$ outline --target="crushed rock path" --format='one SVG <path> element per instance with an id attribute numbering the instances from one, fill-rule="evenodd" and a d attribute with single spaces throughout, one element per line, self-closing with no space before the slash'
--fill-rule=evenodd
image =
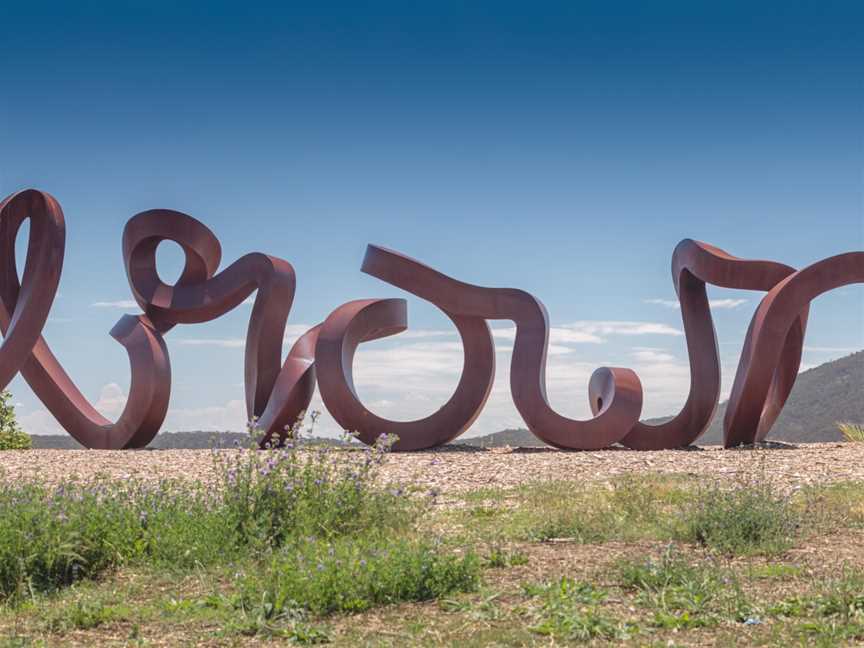
<path id="1" fill-rule="evenodd" d="M 447 446 L 438 450 L 395 454 L 388 456 L 382 469 L 384 480 L 395 482 L 411 482 L 447 494 L 487 487 L 510 487 L 537 480 L 601 481 L 627 473 L 672 473 L 733 479 L 761 473 L 777 484 L 792 489 L 809 484 L 864 479 L 864 444 L 844 443 L 818 443 L 780 448 L 725 450 L 719 447 L 706 447 L 698 450 L 636 451 L 618 449 L 584 452 L 565 452 L 541 448 L 500 448 L 485 450 L 461 446 Z M 142 450 L 136 451 L 50 450 L 0 451 L 0 480 L 13 481 L 32 478 L 52 484 L 69 477 L 84 479 L 99 475 L 115 478 L 211 480 L 214 475 L 214 463 L 211 450 Z M 219 450 L 226 453 L 246 452 L 241 450 Z"/>

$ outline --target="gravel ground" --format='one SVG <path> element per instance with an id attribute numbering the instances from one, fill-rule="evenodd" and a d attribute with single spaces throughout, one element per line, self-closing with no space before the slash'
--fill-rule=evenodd
<path id="1" fill-rule="evenodd" d="M 485 487 L 506 487 L 537 480 L 554 479 L 586 481 L 604 480 L 628 472 L 679 473 L 732 478 L 762 472 L 781 487 L 793 488 L 807 484 L 849 480 L 864 480 L 864 444 L 823 443 L 763 449 L 728 450 L 717 447 L 707 447 L 699 450 L 655 451 L 645 452 L 616 449 L 588 452 L 565 452 L 540 448 L 479 450 L 452 445 L 435 451 L 395 454 L 388 456 L 382 471 L 387 481 L 412 482 L 440 490 L 444 494 Z M 210 450 L 152 450 L 130 451 L 66 450 L 0 451 L 0 480 L 37 479 L 52 483 L 68 477 L 88 478 L 96 475 L 150 479 L 175 478 L 208 480 L 213 474 L 213 459 Z M 219 452 L 246 452 L 238 450 L 225 450 Z"/>

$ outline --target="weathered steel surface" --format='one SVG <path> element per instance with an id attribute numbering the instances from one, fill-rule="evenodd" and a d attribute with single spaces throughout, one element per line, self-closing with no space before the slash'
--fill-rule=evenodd
<path id="1" fill-rule="evenodd" d="M 545 366 L 549 327 L 546 310 L 541 302 L 525 291 L 513 289 L 485 288 L 457 281 L 415 260 L 391 250 L 369 245 L 362 267 L 363 271 L 435 304 L 444 311 L 479 320 L 504 319 L 515 321 L 516 329 L 510 374 L 512 395 L 516 406 L 531 431 L 548 444 L 563 448 L 593 449 L 605 447 L 622 439 L 639 418 L 642 396 L 638 378 L 630 369 L 603 368 L 591 380 L 605 396 L 600 412 L 592 419 L 580 421 L 561 416 L 551 408 L 546 397 L 545 384 Z"/>
<path id="2" fill-rule="evenodd" d="M 122 240 L 123 257 L 131 291 L 143 314 L 123 316 L 110 332 L 129 356 L 131 379 L 128 401 L 114 424 L 96 411 L 73 383 L 41 336 L 59 283 L 65 244 L 65 220 L 58 202 L 45 192 L 26 190 L 0 201 L 0 328 L 5 336 L 0 349 L 0 389 L 19 371 L 62 426 L 83 445 L 93 448 L 133 448 L 145 446 L 157 433 L 167 413 L 171 380 L 170 361 L 163 335 L 177 325 L 210 321 L 230 311 L 255 292 L 246 341 L 245 382 L 247 412 L 262 434 L 261 444 L 279 443 L 309 405 L 317 382 L 327 409 L 342 426 L 370 445 L 382 434 L 397 434 L 396 450 L 422 449 L 446 443 L 464 432 L 481 412 L 493 384 L 496 352 L 487 320 L 511 320 L 516 327 L 509 379 L 514 403 L 531 431 L 548 444 L 564 449 L 597 449 L 618 443 L 637 449 L 675 448 L 693 443 L 705 430 L 716 412 L 720 391 L 720 359 L 705 285 L 767 292 L 755 313 L 746 338 L 724 423 L 726 446 L 762 441 L 782 410 L 799 370 L 810 301 L 824 292 L 852 283 L 864 283 L 864 251 L 827 258 L 799 271 L 774 261 L 739 259 L 714 246 L 690 240 L 680 242 L 672 256 L 672 281 L 681 307 L 691 373 L 689 396 L 679 415 L 659 426 L 640 423 L 643 395 L 639 377 L 628 368 L 603 367 L 593 372 L 587 389 L 593 418 L 574 421 L 555 412 L 547 400 L 545 370 L 549 330 L 547 310 L 539 300 L 523 290 L 481 287 L 461 282 L 397 252 L 369 245 L 361 270 L 436 305 L 451 319 L 462 339 L 464 358 L 462 375 L 454 394 L 438 411 L 420 420 L 404 422 L 385 419 L 368 410 L 360 401 L 353 382 L 353 358 L 361 342 L 396 334 L 407 327 L 407 305 L 403 299 L 366 299 L 345 303 L 296 341 L 282 363 L 282 343 L 295 292 L 295 271 L 287 261 L 260 253 L 249 253 L 220 271 L 221 247 L 213 232 L 189 215 L 169 210 L 153 210 L 134 215 L 125 227 Z M 163 283 L 156 269 L 156 248 L 165 239 L 177 243 L 185 253 L 184 271 L 174 285 Z M 31 220 L 24 275 L 19 279 L 15 259 L 15 238 L 25 219 Z"/>
<path id="3" fill-rule="evenodd" d="M 658 426 L 637 422 L 621 441 L 623 445 L 636 449 L 657 449 L 681 447 L 692 444 L 709 426 L 718 406 L 721 386 L 721 377 L 718 347 L 705 284 L 734 289 L 767 291 L 794 272 L 794 268 L 770 261 L 739 259 L 718 248 L 701 242 L 685 239 L 674 250 L 672 260 L 672 278 L 681 309 L 690 365 L 690 388 L 684 408 L 671 420 Z M 806 305 L 782 340 L 784 350 L 782 372 L 778 373 L 773 394 L 774 404 L 780 409 L 789 394 L 800 363 L 807 310 Z M 592 409 L 595 400 L 592 394 Z"/>
<path id="4" fill-rule="evenodd" d="M 19 370 L 40 399 L 63 427 L 79 442 L 89 448 L 114 449 L 145 446 L 159 430 L 167 411 L 170 389 L 170 366 L 166 347 L 161 335 L 144 316 L 123 316 L 111 331 L 111 335 L 124 346 L 128 355 L 132 372 L 129 398 L 117 422 L 112 423 L 93 408 L 61 366 L 42 337 L 41 332 L 55 295 L 62 267 L 65 230 L 63 213 L 57 201 L 46 193 L 29 190 L 12 195 L 0 203 L 0 324 L 4 337 L 0 361 L 3 388 Z M 30 237 L 23 279 L 19 282 L 15 259 L 15 236 L 26 218 L 30 218 Z"/>
<path id="5" fill-rule="evenodd" d="M 724 446 L 729 447 L 763 440 L 778 417 L 797 374 L 797 363 L 793 372 L 788 359 L 790 339 L 800 347 L 804 329 L 799 323 L 806 320 L 809 303 L 821 294 L 846 285 L 864 282 L 864 252 L 852 252 L 824 259 L 790 275 L 775 285 L 762 300 L 750 324 L 743 348 L 724 420 Z"/>
<path id="6" fill-rule="evenodd" d="M 295 291 L 295 274 L 292 265 L 283 259 L 259 253 L 247 254 L 217 273 L 221 258 L 221 247 L 217 238 L 207 227 L 189 215 L 169 210 L 151 210 L 133 216 L 123 231 L 123 253 L 127 274 L 134 298 L 157 330 L 166 332 L 176 325 L 211 321 L 234 309 L 255 291 L 245 344 L 245 391 L 247 412 L 262 436 L 261 444 L 278 443 L 285 431 L 309 405 L 314 389 L 315 378 L 312 357 L 318 329 L 310 330 L 294 344 L 284 364 L 281 359 L 284 334 Z M 165 284 L 158 275 L 155 255 L 158 245 L 165 240 L 174 241 L 184 250 L 186 261 L 182 274 L 175 285 Z"/>
<path id="7" fill-rule="evenodd" d="M 168 353 L 162 335 L 178 323 L 207 322 L 231 310 L 258 289 L 248 328 L 246 348 L 246 400 L 250 418 L 257 418 L 263 443 L 275 442 L 308 406 L 315 384 L 312 360 L 316 328 L 296 342 L 283 366 L 281 362 L 282 340 L 294 293 L 294 272 L 288 262 L 261 254 L 248 254 L 217 274 L 221 253 L 219 241 L 204 225 L 188 215 L 168 210 L 153 210 L 133 216 L 123 232 L 123 255 L 131 290 L 144 315 L 122 317 L 110 334 L 126 348 L 132 373 L 127 403 L 117 422 L 112 423 L 95 410 L 70 379 L 40 335 L 55 294 L 62 265 L 65 224 L 60 204 L 46 193 L 30 190 L 13 195 L 0 203 L 0 322 L 5 338 L 0 353 L 0 379 L 4 387 L 18 370 L 65 430 L 86 447 L 115 449 L 144 447 L 156 435 L 164 420 L 169 402 L 171 375 Z M 155 250 L 162 240 L 171 240 L 180 245 L 186 254 L 184 270 L 175 285 L 162 283 L 156 270 Z M 24 219 L 31 218 L 30 244 L 23 279 L 19 285 L 14 252 L 15 235 Z"/>
<path id="8" fill-rule="evenodd" d="M 443 444 L 463 433 L 479 415 L 492 387 L 495 367 L 495 352 L 490 330 L 485 320 L 444 309 L 461 336 L 464 352 L 463 371 L 455 392 L 439 410 L 425 418 L 407 422 L 394 421 L 382 418 L 364 407 L 356 393 L 353 381 L 352 362 L 356 349 L 361 342 L 392 335 L 405 329 L 407 325 L 406 302 L 400 299 L 354 300 L 336 309 L 322 325 L 315 356 L 319 388 L 328 411 L 344 429 L 354 431 L 362 441 L 372 445 L 381 434 L 394 434 L 399 437 L 393 448 L 397 450 L 416 450 Z"/>

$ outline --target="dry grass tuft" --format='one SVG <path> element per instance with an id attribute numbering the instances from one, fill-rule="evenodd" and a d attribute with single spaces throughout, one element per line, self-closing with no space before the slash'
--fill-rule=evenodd
<path id="1" fill-rule="evenodd" d="M 838 422 L 837 425 L 844 437 L 846 441 L 858 443 L 864 442 L 864 425 L 855 424 L 850 422 Z"/>

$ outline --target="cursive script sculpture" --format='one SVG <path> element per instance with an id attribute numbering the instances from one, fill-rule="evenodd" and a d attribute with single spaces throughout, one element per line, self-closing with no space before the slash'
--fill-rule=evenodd
<path id="1" fill-rule="evenodd" d="M 399 422 L 381 418 L 364 407 L 353 385 L 352 360 L 361 342 L 399 333 L 407 327 L 407 305 L 403 299 L 366 299 L 345 303 L 297 340 L 282 363 L 282 342 L 295 291 L 295 273 L 288 261 L 260 253 L 249 253 L 219 272 L 221 249 L 217 238 L 205 225 L 188 215 L 170 210 L 148 210 L 130 218 L 122 238 L 124 264 L 132 293 L 143 313 L 123 316 L 110 333 L 127 350 L 131 372 L 130 392 L 124 410 L 114 424 L 97 412 L 76 387 L 41 336 L 58 286 L 65 246 L 65 221 L 59 203 L 47 193 L 28 189 L 0 201 L 0 325 L 5 339 L 0 347 L 0 388 L 19 372 L 67 432 L 88 448 L 117 449 L 145 447 L 164 423 L 169 401 L 171 375 L 169 355 L 163 336 L 176 325 L 210 321 L 232 310 L 255 292 L 245 348 L 246 411 L 262 435 L 261 444 L 277 444 L 308 407 L 317 383 L 326 407 L 340 425 L 371 445 L 381 433 L 398 435 L 394 450 L 417 450 L 446 443 L 464 432 L 481 412 L 491 389 L 495 371 L 495 352 L 488 320 L 511 320 L 517 325 L 510 374 L 512 398 L 529 429 L 546 443 L 564 449 L 599 449 L 617 443 L 636 449 L 675 448 L 691 444 L 707 429 L 716 411 L 720 393 L 720 361 L 705 285 L 767 292 L 750 323 L 724 421 L 724 442 L 727 447 L 763 441 L 778 417 L 793 386 L 799 368 L 810 300 L 827 291 L 864 280 L 864 251 L 830 257 L 798 271 L 773 261 L 739 259 L 716 247 L 687 239 L 678 244 L 672 256 L 673 283 L 681 308 L 691 371 L 688 399 L 678 416 L 658 426 L 639 422 L 643 398 L 640 378 L 629 368 L 603 367 L 594 372 L 587 387 L 593 418 L 579 421 L 555 413 L 546 398 L 545 369 L 549 330 L 547 310 L 537 298 L 519 289 L 481 287 L 460 282 L 400 253 L 369 245 L 361 270 L 436 305 L 451 319 L 461 336 L 464 354 L 463 373 L 454 394 L 436 413 L 417 421 Z M 175 241 L 185 252 L 184 270 L 174 285 L 163 283 L 156 270 L 156 249 L 163 240 Z M 23 276 L 19 278 L 15 260 L 15 240 L 23 220 L 30 219 L 30 234 Z"/>

